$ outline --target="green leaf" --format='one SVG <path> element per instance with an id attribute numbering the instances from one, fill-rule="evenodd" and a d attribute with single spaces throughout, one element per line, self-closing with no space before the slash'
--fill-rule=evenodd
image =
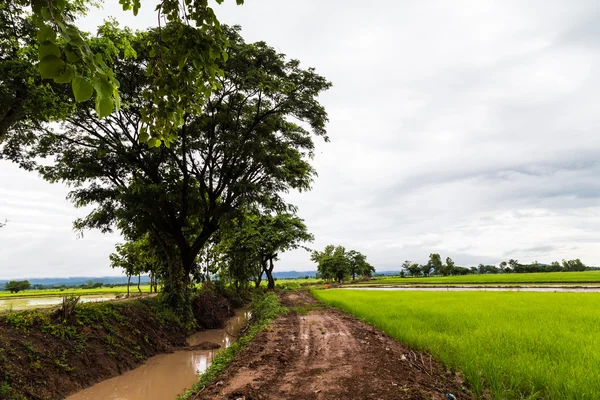
<path id="1" fill-rule="evenodd" d="M 103 76 L 96 79 L 94 79 L 94 87 L 96 91 L 98 97 L 103 98 L 111 98 L 114 92 L 114 87 L 109 81 L 107 77 Z"/>
<path id="2" fill-rule="evenodd" d="M 41 60 L 39 64 L 40 73 L 43 79 L 52 79 L 57 77 L 63 73 L 65 63 L 58 57 L 54 55 L 48 55 Z"/>
<path id="3" fill-rule="evenodd" d="M 64 84 L 69 83 L 73 79 L 74 73 L 74 68 L 70 65 L 66 65 L 65 68 L 64 72 L 59 76 L 54 79 L 56 83 L 60 83 Z"/>
<path id="4" fill-rule="evenodd" d="M 147 142 L 149 139 L 149 135 L 147 131 L 145 130 L 144 130 L 140 133 L 139 140 L 141 142 Z"/>
<path id="5" fill-rule="evenodd" d="M 148 147 L 151 148 L 158 147 L 161 141 L 156 138 L 150 138 L 147 143 L 148 143 Z"/>
<path id="6" fill-rule="evenodd" d="M 76 63 L 77 62 L 81 59 L 79 55 L 74 51 L 69 50 L 65 50 L 66 57 L 68 62 L 72 63 Z"/>
<path id="7" fill-rule="evenodd" d="M 101 119 L 111 114 L 114 108 L 114 103 L 112 98 L 110 97 L 106 97 L 102 98 L 97 96 L 96 101 L 96 111 L 98 115 L 99 118 Z"/>
<path id="8" fill-rule="evenodd" d="M 50 27 L 46 25 L 43 25 L 40 29 L 37 34 L 38 41 L 41 43 L 48 41 L 52 42 L 52 41 L 56 40 L 56 32 Z"/>
<path id="9" fill-rule="evenodd" d="M 222 57 L 225 62 L 227 62 L 227 61 L 229 57 L 228 53 L 225 51 L 222 52 Z"/>
<path id="10" fill-rule="evenodd" d="M 46 42 L 42 44 L 41 44 L 39 48 L 38 56 L 40 60 L 44 59 L 46 56 L 53 55 L 57 57 L 61 56 L 60 50 L 56 44 L 50 42 Z"/>
<path id="11" fill-rule="evenodd" d="M 72 87 L 75 98 L 77 102 L 83 102 L 88 100 L 92 96 L 93 92 L 93 87 L 91 83 L 83 77 L 79 76 L 75 76 L 72 81 Z"/>
<path id="12" fill-rule="evenodd" d="M 140 8 L 141 4 L 140 5 L 140 0 L 134 0 L 133 5 L 133 12 L 134 16 L 137 16 L 139 8 Z"/>

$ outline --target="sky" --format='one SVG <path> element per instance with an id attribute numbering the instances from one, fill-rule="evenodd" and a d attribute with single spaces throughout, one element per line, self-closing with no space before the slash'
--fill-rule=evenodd
<path id="1" fill-rule="evenodd" d="M 314 163 L 319 175 L 310 192 L 287 194 L 316 238 L 312 249 L 334 244 L 363 252 L 379 271 L 397 269 L 405 259 L 424 263 L 433 252 L 452 257 L 458 266 L 500 262 L 511 258 L 526 262 L 579 258 L 588 265 L 600 265 L 600 111 L 600 4 L 596 1 L 403 1 L 305 0 L 299 1 L 247 0 L 242 7 L 229 0 L 214 9 L 221 22 L 241 25 L 246 42 L 263 41 L 328 78 L 334 86 L 319 98 L 329 113 L 328 133 L 331 143 L 318 142 Z M 64 200 L 69 188 L 59 184 L 50 185 L 35 175 L 0 160 L 0 218 L 10 220 L 0 231 L 0 278 L 116 275 L 107 260 L 120 236 L 87 231 L 81 239 L 72 228 L 72 220 L 86 214 Z M 154 25 L 157 18 L 146 0 L 137 17 L 121 11 L 117 0 L 105 0 L 104 10 L 93 12 L 79 24 L 90 31 L 110 15 L 124 25 L 140 29 Z M 283 253 L 276 270 L 316 270 L 305 250 Z"/>

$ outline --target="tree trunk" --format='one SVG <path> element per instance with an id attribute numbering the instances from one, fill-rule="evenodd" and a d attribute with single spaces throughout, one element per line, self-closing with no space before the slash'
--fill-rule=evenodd
<path id="1" fill-rule="evenodd" d="M 150 279 L 150 293 L 152 293 L 153 285 L 153 274 L 151 270 L 149 275 Z"/>
<path id="2" fill-rule="evenodd" d="M 269 267 L 265 269 L 265 271 L 268 281 L 268 290 L 274 290 L 275 288 L 274 277 L 273 279 L 272 272 L 274 268 L 273 259 L 274 258 L 270 258 L 269 261 Z"/>
<path id="3" fill-rule="evenodd" d="M 127 277 L 128 275 L 127 291 L 127 295 L 129 298 L 130 292 L 130 283 L 131 275 L 128 274 Z"/>
<path id="4" fill-rule="evenodd" d="M 137 285 L 138 291 L 141 295 L 141 292 L 142 294 L 140 286 L 141 278 L 141 274 L 138 274 L 138 283 Z"/>
<path id="5" fill-rule="evenodd" d="M 262 268 L 260 272 L 260 273 L 256 279 L 255 280 L 255 287 L 258 288 L 259 288 L 262 281 L 263 272 Z"/>

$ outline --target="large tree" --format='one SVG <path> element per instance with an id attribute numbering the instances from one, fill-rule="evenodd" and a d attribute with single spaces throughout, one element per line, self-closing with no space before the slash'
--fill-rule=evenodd
<path id="1" fill-rule="evenodd" d="M 134 34 L 106 24 L 95 46 L 123 43 L 114 53 L 111 65 L 121 83 L 120 92 L 123 101 L 119 111 L 99 120 L 92 101 L 80 103 L 61 129 L 54 131 L 47 127 L 36 131 L 34 144 L 25 143 L 29 158 L 54 156 L 54 162 L 37 168 L 48 181 L 63 181 L 75 187 L 68 197 L 79 207 L 95 206 L 89 214 L 75 223 L 76 228 L 97 228 L 105 232 L 118 228 L 128 236 L 134 237 L 149 232 L 164 250 L 169 266 L 167 290 L 173 293 L 181 292 L 190 279 L 198 253 L 224 220 L 235 216 L 244 204 L 257 204 L 272 210 L 286 207 L 281 194 L 291 189 L 309 190 L 315 172 L 309 163 L 314 150 L 313 135 L 325 137 L 326 113 L 316 97 L 331 84 L 312 69 L 303 70 L 297 60 L 288 61 L 284 56 L 262 42 L 246 44 L 236 29 L 227 28 L 229 62 L 222 64 L 224 76 L 219 78 L 220 88 L 205 102 L 198 100 L 199 111 L 180 115 L 182 124 L 176 142 L 152 148 L 141 142 L 148 138 L 149 124 L 144 120 L 143 108 L 150 106 L 142 93 L 153 81 L 148 76 L 150 44 L 155 38 L 156 31 Z M 125 57 L 129 46 L 133 47 L 137 58 Z M 186 85 L 190 98 L 200 88 Z M 165 96 L 171 95 L 165 88 L 157 88 Z"/>
<path id="2" fill-rule="evenodd" d="M 350 261 L 348 257 L 348 254 L 343 246 L 327 245 L 323 251 L 312 251 L 311 260 L 317 263 L 318 275 L 325 280 L 333 280 L 340 283 L 351 275 L 350 266 Z"/>
<path id="3" fill-rule="evenodd" d="M 373 266 L 366 261 L 366 256 L 359 252 L 354 250 L 350 250 L 346 255 L 349 261 L 349 271 L 353 281 L 357 276 L 361 276 L 366 278 L 370 277 L 375 270 Z"/>
<path id="4" fill-rule="evenodd" d="M 269 213 L 256 211 L 246 213 L 237 220 L 235 224 L 226 229 L 223 235 L 226 239 L 227 247 L 225 251 L 233 259 L 244 259 L 248 269 L 256 275 L 257 287 L 264 272 L 268 281 L 268 288 L 272 291 L 275 287 L 275 282 L 273 276 L 274 263 L 281 253 L 301 247 L 303 243 L 313 241 L 313 235 L 308 232 L 303 220 L 294 214 L 289 212 Z"/>

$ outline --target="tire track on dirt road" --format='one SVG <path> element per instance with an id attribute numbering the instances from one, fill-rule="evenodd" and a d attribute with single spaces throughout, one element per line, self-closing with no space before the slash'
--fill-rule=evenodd
<path id="1" fill-rule="evenodd" d="M 473 399 L 458 376 L 450 373 L 438 362 L 427 355 L 412 351 L 370 326 L 336 309 L 322 307 L 306 292 L 295 292 L 282 298 L 283 303 L 289 307 L 304 306 L 310 310 L 305 316 L 292 312 L 280 317 L 269 327 L 257 335 L 248 348 L 243 351 L 214 382 L 197 395 L 197 399 L 290 399 L 294 400 L 353 399 L 446 399 L 445 394 L 453 394 L 456 399 Z"/>

